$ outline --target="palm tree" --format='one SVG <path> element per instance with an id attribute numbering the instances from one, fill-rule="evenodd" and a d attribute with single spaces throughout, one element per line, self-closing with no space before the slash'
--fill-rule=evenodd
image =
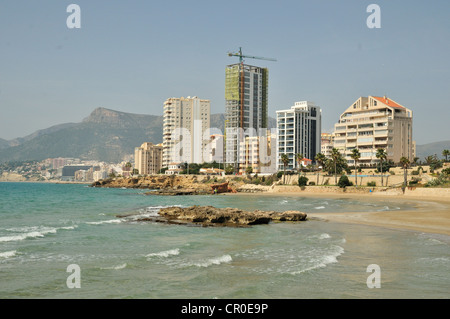
<path id="1" fill-rule="evenodd" d="M 286 168 L 286 167 L 289 163 L 289 158 L 287 154 L 283 153 L 282 155 L 281 153 L 281 160 L 283 164 L 284 168 L 283 179 L 283 184 L 285 184 Z"/>
<path id="2" fill-rule="evenodd" d="M 383 186 L 383 161 L 386 160 L 387 156 L 385 149 L 379 148 L 381 149 L 377 149 L 376 156 L 380 161 L 381 179 L 381 186 Z"/>
<path id="3" fill-rule="evenodd" d="M 355 165 L 355 186 L 357 186 L 357 161 L 360 159 L 361 155 L 358 149 L 356 148 L 354 148 L 350 156 L 354 161 Z"/>
<path id="4" fill-rule="evenodd" d="M 410 163 L 409 159 L 405 157 L 401 157 L 400 160 L 400 164 L 404 170 L 404 180 L 403 186 L 402 188 L 404 194 L 405 190 L 405 189 L 407 185 L 407 169 Z"/>
<path id="5" fill-rule="evenodd" d="M 321 166 L 322 166 L 322 170 L 323 170 L 326 159 L 325 155 L 321 153 L 318 153 L 315 157 L 316 162 Z M 319 185 L 319 169 L 317 172 L 317 185 Z"/>
<path id="6" fill-rule="evenodd" d="M 450 150 L 446 149 L 444 151 L 443 149 L 442 155 L 445 156 L 445 161 L 448 162 L 448 156 L 450 156 Z"/>
<path id="7" fill-rule="evenodd" d="M 341 156 L 341 155 L 338 149 L 336 148 L 332 148 L 331 157 L 332 160 L 334 164 L 335 183 L 336 185 L 337 183 L 337 162 Z"/>
<path id="8" fill-rule="evenodd" d="M 432 155 L 428 155 L 430 156 L 426 156 L 425 159 L 425 163 L 426 165 L 430 165 L 435 161 L 435 157 Z"/>
<path id="9" fill-rule="evenodd" d="M 295 156 L 297 164 L 298 169 L 298 173 L 300 176 L 300 171 L 302 168 L 302 163 L 301 163 L 303 160 L 304 159 L 303 154 L 299 153 L 296 153 Z"/>

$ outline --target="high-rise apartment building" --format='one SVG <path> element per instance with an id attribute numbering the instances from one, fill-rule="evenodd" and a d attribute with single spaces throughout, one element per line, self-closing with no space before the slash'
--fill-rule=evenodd
<path id="1" fill-rule="evenodd" d="M 226 108 L 225 131 L 225 136 L 226 162 L 234 165 L 239 164 L 239 144 L 244 140 L 244 136 L 243 132 L 248 132 L 253 129 L 255 131 L 249 135 L 257 135 L 260 128 L 267 128 L 268 122 L 268 69 L 244 64 L 243 62 L 226 66 L 225 89 L 225 104 Z"/>
<path id="2" fill-rule="evenodd" d="M 354 162 L 350 156 L 352 150 L 357 147 L 362 157 L 357 162 L 361 164 L 374 165 L 379 161 L 376 157 L 377 149 L 385 149 L 387 154 L 387 159 L 397 163 L 401 157 L 405 157 L 412 161 L 414 157 L 414 143 L 412 139 L 412 111 L 387 97 L 367 96 L 369 97 L 361 97 L 352 104 L 346 110 L 340 117 L 339 123 L 335 124 L 334 141 L 334 147 L 344 154 L 349 164 Z"/>
<path id="3" fill-rule="evenodd" d="M 303 157 L 314 161 L 316 154 L 321 151 L 321 108 L 312 102 L 306 101 L 301 101 L 294 104 L 290 109 L 277 111 L 277 129 L 278 133 L 277 162 L 278 170 L 283 170 L 284 166 L 281 160 L 281 154 L 286 154 L 289 159 L 289 163 L 285 169 L 292 170 L 297 169 L 299 165 L 296 159 L 296 154 L 302 154 Z"/>
<path id="4" fill-rule="evenodd" d="M 139 174 L 144 175 L 157 174 L 161 170 L 162 166 L 162 162 L 163 148 L 162 144 L 155 145 L 152 143 L 145 142 L 139 147 L 135 147 L 135 163 L 134 168 L 138 170 Z"/>
<path id="5" fill-rule="evenodd" d="M 164 103 L 163 142 L 163 167 L 167 167 L 171 162 L 203 163 L 203 155 L 203 151 L 209 140 L 209 135 L 204 139 L 205 131 L 210 128 L 210 100 L 202 99 L 195 97 L 168 98 Z"/>

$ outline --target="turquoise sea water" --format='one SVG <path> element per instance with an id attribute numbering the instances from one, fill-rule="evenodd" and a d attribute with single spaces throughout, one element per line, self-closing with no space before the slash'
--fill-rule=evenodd
<path id="1" fill-rule="evenodd" d="M 276 223 L 248 228 L 200 227 L 173 225 L 117 218 L 116 214 L 137 213 L 144 215 L 155 215 L 160 207 L 175 205 L 207 205 L 281 211 L 295 209 L 309 213 L 384 210 L 394 212 L 400 209 L 414 209 L 414 203 L 392 200 L 380 202 L 343 199 L 251 195 L 169 196 L 145 196 L 142 190 L 93 188 L 84 185 L 25 183 L 0 183 L 0 298 L 297 298 L 450 298 L 450 236 L 312 220 L 300 223 Z M 371 263 L 380 266 L 380 288 L 368 289 L 367 278 L 372 274 L 366 270 Z M 80 288 L 69 288 L 67 266 L 77 264 L 80 270 Z"/>

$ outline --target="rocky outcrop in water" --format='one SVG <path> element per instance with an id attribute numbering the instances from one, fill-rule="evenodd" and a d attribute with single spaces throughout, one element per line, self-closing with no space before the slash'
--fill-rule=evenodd
<path id="1" fill-rule="evenodd" d="M 179 207 L 169 207 L 160 209 L 159 213 L 159 217 L 154 217 L 134 218 L 133 221 L 150 221 L 165 222 L 179 224 L 194 224 L 202 226 L 239 226 L 243 227 L 252 225 L 267 224 L 271 222 L 284 222 L 289 221 L 294 222 L 301 221 L 305 221 L 307 217 L 306 213 L 298 211 L 289 211 L 281 212 L 256 210 L 254 211 L 247 211 L 235 208 L 218 208 L 211 206 L 192 206 L 187 208 Z M 119 217 L 127 217 L 125 216 L 116 216 Z"/>
<path id="2" fill-rule="evenodd" d="M 223 185 L 221 184 L 210 184 L 202 182 L 196 175 L 152 175 L 150 176 L 141 177 L 119 178 L 98 181 L 91 184 L 92 187 L 128 188 L 149 189 L 154 190 L 145 194 L 149 195 L 197 195 L 214 194 L 214 186 Z M 228 192 L 235 192 L 234 188 L 226 182 L 225 190 L 222 190 L 223 187 L 219 187 L 219 193 Z"/>

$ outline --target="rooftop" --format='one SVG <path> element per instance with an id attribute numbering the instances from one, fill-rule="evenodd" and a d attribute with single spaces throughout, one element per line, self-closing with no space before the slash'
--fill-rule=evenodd
<path id="1" fill-rule="evenodd" d="M 385 96 L 383 97 L 378 97 L 374 96 L 372 97 L 380 102 L 381 102 L 390 107 L 401 108 L 405 108 L 402 106 L 390 99 Z"/>

